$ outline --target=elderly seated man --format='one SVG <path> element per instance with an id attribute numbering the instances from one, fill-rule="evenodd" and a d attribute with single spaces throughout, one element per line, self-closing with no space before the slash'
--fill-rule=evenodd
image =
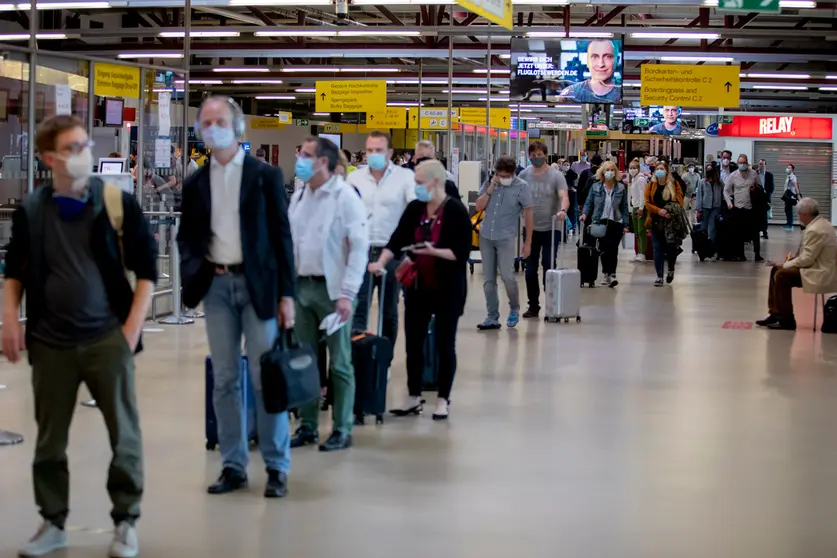
<path id="1" fill-rule="evenodd" d="M 806 293 L 824 293 L 837 291 L 837 237 L 830 221 L 820 216 L 817 202 L 810 198 L 802 198 L 797 205 L 799 218 L 804 226 L 803 237 L 800 250 L 796 256 L 782 264 L 768 263 L 771 268 L 768 304 L 770 314 L 766 319 L 755 322 L 757 325 L 777 330 L 796 330 L 796 323 L 793 310 L 792 287 L 802 287 Z"/>

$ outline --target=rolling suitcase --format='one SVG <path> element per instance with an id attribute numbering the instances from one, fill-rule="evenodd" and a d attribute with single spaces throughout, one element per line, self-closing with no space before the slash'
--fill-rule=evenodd
<path id="1" fill-rule="evenodd" d="M 435 316 L 433 316 L 429 323 L 427 336 L 424 345 L 423 352 L 424 366 L 422 380 L 422 391 L 438 391 L 439 362 L 435 336 Z"/>
<path id="2" fill-rule="evenodd" d="M 577 322 L 581 322 L 580 310 L 581 272 L 577 269 L 561 268 L 565 243 L 565 237 L 561 243 L 558 263 L 555 269 L 547 270 L 545 278 L 545 314 L 544 321 L 558 323 L 563 319 L 566 323 L 571 318 L 575 318 Z M 551 259 L 555 263 L 555 246 L 554 237 L 556 216 L 553 216 Z"/>
<path id="3" fill-rule="evenodd" d="M 599 251 L 595 245 L 595 239 L 593 239 L 593 245 L 589 245 L 585 244 L 585 231 L 586 227 L 583 223 L 580 229 L 580 237 L 578 247 L 577 267 L 580 273 L 580 285 L 587 285 L 592 289 L 594 287 L 598 272 Z"/>
<path id="4" fill-rule="evenodd" d="M 205 427 L 206 449 L 212 451 L 218 446 L 218 428 L 213 399 L 214 383 L 214 375 L 211 357 L 207 356 L 205 363 Z M 258 440 L 256 424 L 256 410 L 255 395 L 251 387 L 247 357 L 243 356 L 241 360 L 241 385 L 242 401 L 244 405 L 244 419 L 248 435 L 248 440 L 256 444 Z"/>
<path id="5" fill-rule="evenodd" d="M 701 262 L 713 256 L 715 251 L 713 244 L 710 239 L 707 232 L 703 229 L 693 228 L 690 234 L 692 242 L 693 251 L 697 254 Z"/>
<path id="6" fill-rule="evenodd" d="M 364 425 L 366 415 L 375 415 L 377 424 L 382 424 L 386 406 L 387 376 L 389 367 L 392 361 L 394 349 L 391 341 L 381 336 L 383 325 L 383 306 L 385 290 L 385 277 L 382 277 L 379 293 L 378 325 L 377 334 L 366 332 L 355 335 L 352 339 L 352 360 L 355 374 L 356 388 L 354 411 L 356 425 Z M 369 300 L 371 306 L 373 281 L 369 280 Z"/>

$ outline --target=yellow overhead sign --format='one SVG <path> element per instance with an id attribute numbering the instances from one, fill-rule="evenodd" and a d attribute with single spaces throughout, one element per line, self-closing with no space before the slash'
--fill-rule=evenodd
<path id="1" fill-rule="evenodd" d="M 447 130 L 448 126 L 448 112 L 447 108 L 435 109 L 422 108 L 420 112 L 421 129 Z M 419 129 L 419 110 L 413 107 L 408 114 L 409 122 L 408 127 L 412 129 Z M 453 108 L 450 113 L 455 122 L 459 114 L 459 109 Z"/>
<path id="2" fill-rule="evenodd" d="M 322 124 L 325 133 L 357 133 L 357 125 L 348 123 L 326 123 Z"/>
<path id="3" fill-rule="evenodd" d="M 366 126 L 375 129 L 404 128 L 406 121 L 406 107 L 387 107 L 385 111 L 371 112 L 367 112 L 366 117 Z"/>
<path id="4" fill-rule="evenodd" d="M 471 107 L 467 108 L 464 107 L 459 109 L 459 121 L 463 123 L 484 126 L 486 125 L 486 108 Z M 511 125 L 511 110 L 508 108 L 490 108 L 490 118 L 489 127 L 496 128 L 509 129 Z"/>
<path id="5" fill-rule="evenodd" d="M 280 123 L 288 125 L 293 123 L 293 116 L 291 112 L 281 111 L 277 114 Z"/>
<path id="6" fill-rule="evenodd" d="M 98 96 L 111 97 L 140 98 L 140 68 L 97 62 L 93 64 L 94 68 L 94 94 Z"/>
<path id="7" fill-rule="evenodd" d="M 315 108 L 316 112 L 381 112 L 386 110 L 386 80 L 359 80 L 357 81 L 316 81 Z"/>
<path id="8" fill-rule="evenodd" d="M 251 130 L 279 130 L 284 129 L 285 125 L 280 120 L 280 118 L 274 117 L 252 117 L 249 122 Z"/>
<path id="9" fill-rule="evenodd" d="M 694 65 L 670 64 L 643 64 L 641 70 L 641 104 L 661 106 L 671 105 L 689 107 L 738 108 L 740 104 L 740 66 Z"/>
<path id="10" fill-rule="evenodd" d="M 509 30 L 513 30 L 513 17 L 512 0 L 456 0 L 456 4 L 473 12 Z"/>

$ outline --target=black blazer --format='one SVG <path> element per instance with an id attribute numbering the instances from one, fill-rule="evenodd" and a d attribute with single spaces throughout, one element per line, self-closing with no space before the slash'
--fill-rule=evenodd
<path id="1" fill-rule="evenodd" d="M 770 199 L 774 192 L 775 185 L 774 181 L 774 177 L 773 172 L 765 171 L 765 175 L 763 187 L 765 192 Z"/>
<path id="2" fill-rule="evenodd" d="M 252 305 L 258 317 L 263 320 L 277 317 L 279 297 L 295 297 L 295 272 L 292 240 L 287 210 L 287 202 L 281 169 L 261 162 L 248 155 L 243 160 L 242 178 L 239 209 L 244 272 Z M 215 276 L 214 264 L 208 260 L 210 242 L 212 238 L 210 174 L 210 161 L 186 180 L 183 187 L 181 207 L 182 214 L 178 237 L 184 304 L 190 308 L 196 307 L 206 295 Z"/>
<path id="3" fill-rule="evenodd" d="M 465 205 L 455 199 L 449 199 L 444 208 L 439 241 L 436 247 L 451 249 L 456 257 L 455 261 L 438 258 L 436 267 L 440 282 L 444 287 L 440 295 L 443 299 L 441 303 L 442 307 L 452 308 L 459 316 L 463 313 L 467 292 L 466 269 L 471 249 L 471 223 Z M 415 244 L 415 230 L 426 215 L 426 203 L 414 199 L 406 208 L 387 246 L 397 259 L 402 255 L 402 247 Z"/>

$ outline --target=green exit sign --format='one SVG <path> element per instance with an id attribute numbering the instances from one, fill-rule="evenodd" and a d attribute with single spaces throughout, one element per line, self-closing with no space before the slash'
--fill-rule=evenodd
<path id="1" fill-rule="evenodd" d="M 719 9 L 723 10 L 757 12 L 775 12 L 777 13 L 781 11 L 780 4 L 780 0 L 719 0 Z"/>
<path id="2" fill-rule="evenodd" d="M 637 118 L 634 120 L 634 124 L 638 127 L 648 127 L 650 124 L 650 119 L 646 118 Z"/>
<path id="3" fill-rule="evenodd" d="M 309 121 L 306 119 L 295 119 L 294 121 L 294 125 L 296 126 L 305 127 L 309 125 Z"/>

